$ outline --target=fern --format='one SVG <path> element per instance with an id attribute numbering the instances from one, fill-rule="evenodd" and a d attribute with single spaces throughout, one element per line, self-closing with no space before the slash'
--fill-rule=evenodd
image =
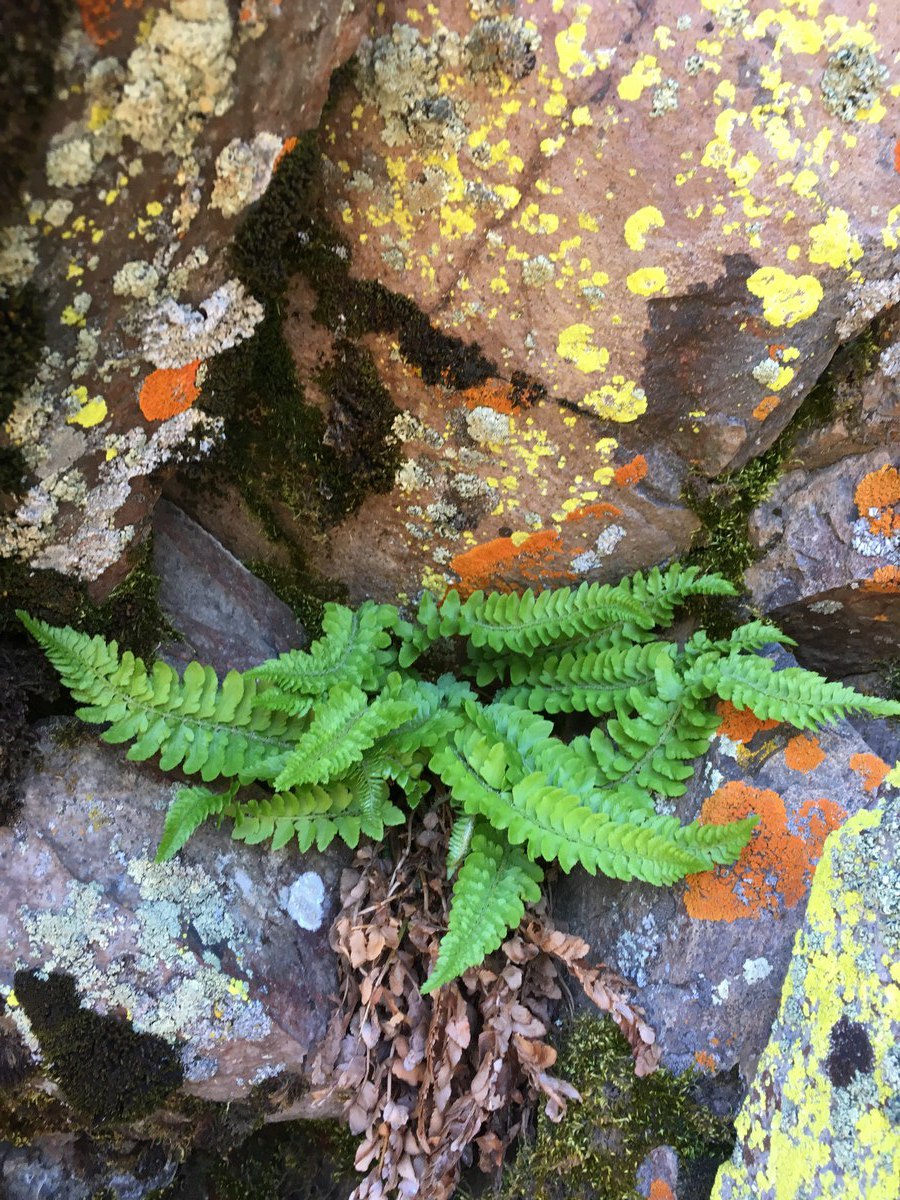
<path id="1" fill-rule="evenodd" d="M 508 930 L 517 927 L 524 914 L 524 901 L 535 902 L 541 897 L 539 885 L 543 878 L 543 871 L 514 847 L 510 846 L 488 825 L 481 822 L 472 837 L 471 847 L 462 866 L 454 889 L 449 928 L 441 944 L 436 964 L 420 992 L 427 994 L 448 982 L 469 968 L 480 964 L 486 955 L 499 948 Z"/>
<path id="2" fill-rule="evenodd" d="M 270 781 L 282 772 L 304 727 L 298 721 L 258 703 L 259 684 L 232 670 L 220 684 L 212 668 L 190 663 L 181 678 L 170 666 L 158 660 L 149 672 L 143 661 L 126 651 L 120 658 L 117 643 L 79 633 L 69 628 L 58 629 L 19 613 L 20 618 L 42 647 L 75 699 L 82 703 L 76 714 L 85 722 L 110 724 L 100 737 L 110 743 L 133 742 L 126 756 L 133 761 L 144 761 L 159 753 L 162 770 L 180 767 L 187 774 L 199 773 L 206 783 L 222 777 Z"/>
<path id="3" fill-rule="evenodd" d="M 733 594 L 726 580 L 676 565 L 630 576 L 619 583 L 514 594 L 447 595 L 441 604 L 426 592 L 412 621 L 387 604 L 326 605 L 322 637 L 306 651 L 293 650 L 242 674 L 231 671 L 220 681 L 213 669 L 192 662 L 180 676 L 163 662 L 147 665 L 116 645 L 19 614 L 79 703 L 82 720 L 107 725 L 100 737 L 111 743 L 131 742 L 127 757 L 139 761 L 159 755 L 159 766 L 228 783 L 224 791 L 197 785 L 176 790 L 157 853 L 161 861 L 175 855 L 204 820 L 230 820 L 234 839 L 251 844 L 327 848 L 336 837 L 355 848 L 362 836 L 378 839 L 405 819 L 439 780 L 456 810 L 447 857 L 448 878 L 456 874 L 449 926 L 423 993 L 432 991 L 480 962 L 522 918 L 525 903 L 538 899 L 543 862 L 666 886 L 693 872 L 734 861 L 752 833 L 755 817 L 725 825 L 683 824 L 658 810 L 656 800 L 682 796 L 719 723 L 714 705 L 718 698 L 805 730 L 861 710 L 879 716 L 900 715 L 900 703 L 864 696 L 798 667 L 782 670 L 758 652 L 771 644 L 793 644 L 774 625 L 754 620 L 722 640 L 698 630 L 681 646 L 657 635 L 690 596 Z M 440 639 L 463 640 L 471 685 L 448 674 L 431 681 L 415 666 Z M 553 717 L 581 713 L 597 722 L 589 733 L 565 741 L 556 734 Z"/>

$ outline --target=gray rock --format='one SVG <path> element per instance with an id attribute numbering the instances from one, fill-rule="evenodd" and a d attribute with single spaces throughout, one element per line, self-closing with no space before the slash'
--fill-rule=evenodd
<path id="1" fill-rule="evenodd" d="M 900 1011 L 895 967 L 900 957 L 900 876 L 896 865 L 900 842 L 900 811 L 895 794 L 875 809 L 861 811 L 830 839 L 816 876 L 804 925 L 797 939 L 773 1032 L 737 1125 L 738 1139 L 732 1162 L 719 1169 L 713 1200 L 774 1200 L 778 1197 L 896 1197 L 900 1156 Z"/>
<path id="2" fill-rule="evenodd" d="M 232 668 L 242 670 L 308 641 L 289 608 L 209 533 L 169 501 L 161 500 L 154 513 L 153 566 L 161 581 L 159 600 L 163 610 L 183 639 L 183 645 L 166 647 L 168 659 L 183 665 L 193 657 L 214 666 L 220 673 Z"/>
<path id="3" fill-rule="evenodd" d="M 17 969 L 62 973 L 73 978 L 83 1005 L 99 1013 L 127 1014 L 136 1032 L 155 1034 L 180 1047 L 187 1093 L 212 1100 L 231 1101 L 246 1097 L 254 1085 L 284 1072 L 302 1075 L 308 1057 L 324 1033 L 336 984 L 336 963 L 327 939 L 344 858 L 338 851 L 300 856 L 290 848 L 273 855 L 229 842 L 226 829 L 203 828 L 173 862 L 158 865 L 153 860 L 173 784 L 150 766 L 127 764 L 121 751 L 87 739 L 72 745 L 64 727 L 47 725 L 39 733 L 41 764 L 25 777 L 22 812 L 13 827 L 0 830 L 0 990 L 25 1039 L 40 1056 L 21 1007 L 9 1002 Z M 319 907 L 306 903 L 302 925 L 283 902 L 299 879 L 315 880 Z"/>
<path id="4" fill-rule="evenodd" d="M 874 450 L 811 472 L 796 470 L 783 475 L 770 497 L 750 515 L 750 532 L 764 556 L 746 571 L 745 580 L 755 604 L 797 640 L 803 664 L 842 677 L 857 670 L 869 670 L 874 662 L 896 658 L 900 649 L 900 521 L 896 516 L 900 493 L 897 483 L 897 459 L 887 450 Z"/>

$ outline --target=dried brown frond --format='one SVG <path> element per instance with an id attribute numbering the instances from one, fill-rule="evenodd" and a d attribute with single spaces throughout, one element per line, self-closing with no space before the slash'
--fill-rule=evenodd
<path id="1" fill-rule="evenodd" d="M 476 1160 L 482 1171 L 496 1174 L 512 1141 L 528 1122 L 540 1098 L 551 1121 L 561 1120 L 568 1102 L 581 1099 L 573 1085 L 551 1074 L 557 1055 L 548 1037 L 564 991 L 563 964 L 599 1006 L 614 1017 L 632 1045 L 639 1074 L 652 1070 L 658 1057 L 652 1031 L 628 998 L 628 984 L 609 969 L 586 965 L 587 943 L 556 930 L 542 908 L 529 913 L 520 930 L 484 963 L 425 999 L 419 990 L 436 958 L 439 940 L 446 927 L 452 888 L 442 871 L 450 825 L 443 815 L 432 811 L 384 846 L 361 846 L 341 885 L 342 907 L 330 932 L 343 970 L 342 994 L 313 1068 L 313 1088 L 344 1093 L 350 1130 L 361 1136 L 355 1166 L 364 1175 L 351 1200 L 409 1197 L 448 1200 L 456 1186 L 461 1168 Z"/>

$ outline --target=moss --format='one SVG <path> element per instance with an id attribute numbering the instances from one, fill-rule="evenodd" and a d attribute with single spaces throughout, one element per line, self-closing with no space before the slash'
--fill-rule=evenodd
<path id="1" fill-rule="evenodd" d="M 36 289 L 31 283 L 0 297 L 0 427 L 7 420 L 20 393 L 33 378 L 45 339 L 43 307 Z M 0 442 L 0 494 L 18 492 L 27 473 L 27 468 L 20 449 Z"/>
<path id="2" fill-rule="evenodd" d="M 754 508 L 771 493 L 779 477 L 789 464 L 796 444 L 801 435 L 834 419 L 841 410 L 843 397 L 873 369 L 880 352 L 876 322 L 836 352 L 828 367 L 799 407 L 791 421 L 768 450 L 736 471 L 724 473 L 709 482 L 697 480 L 690 482 L 683 496 L 702 524 L 684 561 L 706 572 L 719 572 L 741 589 L 744 573 L 758 555 L 749 535 L 749 517 Z M 744 618 L 739 600 L 719 597 L 698 597 L 690 606 L 691 612 L 714 637 L 729 632 Z"/>
<path id="3" fill-rule="evenodd" d="M 291 566 L 285 567 L 259 560 L 251 560 L 245 565 L 259 578 L 285 603 L 291 608 L 310 640 L 320 636 L 324 604 L 329 601 L 345 603 L 347 599 L 347 588 L 343 583 L 312 573 L 302 555 L 298 552 L 292 555 Z"/>
<path id="4" fill-rule="evenodd" d="M 159 581 L 152 567 L 152 542 L 148 537 L 136 550 L 133 566 L 126 579 L 99 604 L 91 600 L 87 587 L 79 581 L 51 570 L 33 570 L 27 564 L 9 559 L 0 559 L 0 632 L 18 636 L 22 632 L 14 609 L 23 608 L 34 616 L 58 625 L 70 625 L 85 632 L 124 642 L 135 653 L 147 658 L 152 658 L 161 639 L 172 632 L 158 601 Z"/>
<path id="5" fill-rule="evenodd" d="M 18 4 L 0 4 L 0 110 L 5 115 L 0 131 L 0 217 L 5 222 L 9 211 L 17 201 L 19 189 L 30 165 L 41 152 L 40 126 L 45 111 L 53 95 L 54 72 L 53 63 L 56 46 L 71 16 L 70 0 L 19 0 Z"/>
<path id="6" fill-rule="evenodd" d="M 333 1121 L 318 1120 L 272 1124 L 259 1129 L 239 1145 L 218 1154 L 203 1150 L 187 1158 L 170 1187 L 153 1195 L 154 1200 L 243 1200 L 346 1200 L 354 1186 L 353 1160 L 357 1141 L 345 1126 Z"/>
<path id="7" fill-rule="evenodd" d="M 60 688 L 54 672 L 43 655 L 32 653 L 29 648 L 0 641 L 0 827 L 8 823 L 16 808 L 18 797 L 18 782 L 30 757 L 35 740 L 31 722 L 38 717 L 47 714 L 49 708 L 60 696 Z M 2 1039 L 0 1035 L 0 1088 L 3 1082 Z"/>
<path id="8" fill-rule="evenodd" d="M 3 1086 L 0 1090 L 0 1142 L 4 1141 L 19 1147 L 29 1147 L 38 1137 L 48 1134 L 57 1134 L 76 1128 L 78 1123 L 70 1109 L 57 1097 L 38 1087 L 25 1086 Z"/>
<path id="9" fill-rule="evenodd" d="M 102 1016 L 80 1006 L 73 978 L 55 972 L 43 980 L 34 972 L 20 970 L 15 974 L 14 988 L 52 1073 L 72 1107 L 95 1123 L 124 1123 L 153 1111 L 184 1081 L 179 1050 L 154 1034 L 137 1034 L 128 1021 L 112 1016 Z"/>
<path id="10" fill-rule="evenodd" d="M 534 1141 L 523 1149 L 507 1173 L 500 1194 L 502 1200 L 589 1200 L 630 1200 L 637 1197 L 635 1182 L 637 1169 L 649 1152 L 661 1145 L 671 1146 L 685 1162 L 724 1161 L 734 1144 L 731 1125 L 697 1104 L 693 1096 L 694 1080 L 690 1074 L 675 1076 L 663 1069 L 641 1079 L 635 1076 L 629 1045 L 614 1024 L 607 1019 L 586 1016 L 578 1019 L 565 1035 L 556 1070 L 579 1090 L 583 1103 L 570 1105 L 566 1117 L 556 1126 L 541 1113 Z"/>
<path id="11" fill-rule="evenodd" d="M 351 250 L 326 219 L 320 184 L 322 159 L 318 131 L 309 131 L 281 162 L 264 196 L 250 208 L 230 250 L 235 274 L 265 306 L 265 318 L 249 341 L 222 354 L 211 363 L 200 402 L 206 411 L 225 419 L 225 436 L 215 458 L 193 473 L 197 485 L 208 490 L 221 478 L 234 483 L 273 541 L 287 547 L 292 560 L 285 596 L 305 622 L 317 621 L 324 599 L 333 598 L 337 586 L 311 573 L 306 562 L 329 527 L 357 510 L 369 494 L 391 491 L 402 450 L 391 430 L 397 411 L 361 338 L 372 331 L 396 335 L 401 353 L 427 383 L 465 389 L 495 374 L 495 367 L 478 348 L 437 330 L 413 302 L 376 283 L 351 277 Z M 331 402 L 326 415 L 307 401 L 282 329 L 286 293 L 293 277 L 302 276 L 316 295 L 311 318 L 334 334 L 332 358 L 320 368 L 317 380 Z M 352 80 L 352 68 L 334 74 L 327 110 Z M 518 381 L 523 395 L 533 393 L 525 381 Z"/>

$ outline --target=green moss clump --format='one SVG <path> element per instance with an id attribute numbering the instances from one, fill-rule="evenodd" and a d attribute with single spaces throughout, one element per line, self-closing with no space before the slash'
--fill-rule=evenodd
<path id="1" fill-rule="evenodd" d="M 71 1107 L 96 1124 L 125 1123 L 156 1110 L 184 1079 L 178 1049 L 155 1035 L 135 1033 L 129 1022 L 110 1016 L 102 1016 L 80 1006 L 73 978 L 56 972 L 43 979 L 31 971 L 17 971 L 14 983 L 15 991 L 54 1075 Z"/>
<path id="2" fill-rule="evenodd" d="M 736 471 L 724 473 L 708 483 L 694 482 L 686 487 L 684 499 L 700 520 L 701 527 L 684 562 L 698 567 L 704 572 L 718 572 L 741 588 L 744 573 L 759 555 L 749 536 L 749 517 L 754 508 L 769 496 L 781 474 L 790 464 L 795 446 L 801 435 L 834 419 L 841 410 L 841 396 L 849 386 L 856 386 L 873 369 L 880 352 L 875 324 L 837 351 L 830 364 L 798 409 L 791 421 L 768 450 Z M 743 618 L 739 600 L 717 597 L 694 599 L 687 608 L 713 636 L 721 636 L 731 631 Z"/>
<path id="3" fill-rule="evenodd" d="M 663 1068 L 644 1078 L 635 1077 L 631 1052 L 622 1034 L 610 1020 L 587 1016 L 578 1019 L 565 1036 L 556 1070 L 579 1090 L 583 1102 L 570 1104 L 565 1118 L 556 1126 L 541 1113 L 533 1143 L 524 1147 L 506 1174 L 500 1193 L 501 1200 L 637 1200 L 636 1171 L 649 1152 L 661 1145 L 671 1146 L 686 1163 L 709 1158 L 724 1162 L 734 1143 L 732 1126 L 699 1105 L 692 1096 L 694 1080 L 691 1075 L 674 1076 Z"/>

